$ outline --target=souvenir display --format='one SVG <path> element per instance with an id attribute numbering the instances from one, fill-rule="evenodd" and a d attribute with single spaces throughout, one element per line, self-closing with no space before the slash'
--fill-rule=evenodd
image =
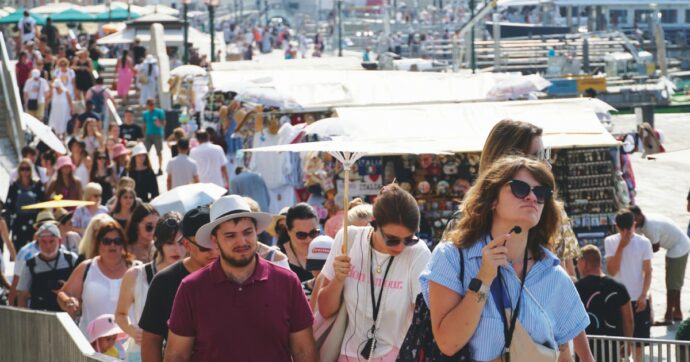
<path id="1" fill-rule="evenodd" d="M 562 150 L 555 153 L 556 158 L 553 164 L 553 170 L 559 189 L 560 198 L 565 202 L 565 207 L 580 245 L 591 244 L 603 247 L 603 241 L 606 236 L 616 232 L 615 225 L 615 215 L 618 210 L 616 195 L 614 165 L 608 148 L 596 148 L 592 149 Z"/>

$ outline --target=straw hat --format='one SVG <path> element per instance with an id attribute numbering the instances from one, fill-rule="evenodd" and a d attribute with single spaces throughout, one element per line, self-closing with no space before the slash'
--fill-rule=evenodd
<path id="1" fill-rule="evenodd" d="M 271 224 L 266 228 L 266 232 L 270 234 L 270 235 L 274 237 L 279 237 L 276 227 L 281 220 L 285 220 L 289 207 L 284 207 L 280 212 L 278 215 L 273 215 L 272 218 Z"/>
<path id="2" fill-rule="evenodd" d="M 36 217 L 34 224 L 34 229 L 36 229 L 42 224 L 48 222 L 52 222 L 56 221 L 55 217 L 50 209 L 46 209 L 39 212 Z"/>

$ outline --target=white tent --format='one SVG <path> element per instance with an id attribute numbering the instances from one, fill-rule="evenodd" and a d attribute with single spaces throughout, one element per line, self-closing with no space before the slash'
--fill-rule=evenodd
<path id="1" fill-rule="evenodd" d="M 602 110 L 614 110 L 605 103 L 594 99 L 575 98 L 540 101 L 486 102 L 447 104 L 410 105 L 375 107 L 346 107 L 336 108 L 337 118 L 324 119 L 310 125 L 304 130 L 309 134 L 316 134 L 324 138 L 331 138 L 341 141 L 353 140 L 375 144 L 385 143 L 394 140 L 412 147 L 439 149 L 452 152 L 480 152 L 492 127 L 500 120 L 508 118 L 530 122 L 544 129 L 544 142 L 547 147 L 560 148 L 609 146 L 619 144 L 602 125 L 596 114 Z"/>
<path id="2" fill-rule="evenodd" d="M 212 88 L 217 91 L 238 93 L 241 99 L 254 99 L 256 94 L 274 94 L 282 103 L 288 102 L 299 106 L 296 110 L 324 110 L 339 106 L 358 106 L 427 103 L 442 103 L 487 100 L 502 83 L 511 82 L 524 77 L 518 73 L 484 73 L 476 74 L 426 73 L 387 71 L 335 71 L 321 70 L 317 71 L 301 70 L 288 71 L 282 70 L 264 71 L 210 71 Z"/>
<path id="3" fill-rule="evenodd" d="M 259 56 L 249 61 L 218 62 L 211 64 L 211 69 L 218 72 L 239 71 L 260 71 L 293 70 L 362 70 L 361 61 L 361 54 L 344 54 L 344 57 L 328 57 L 316 58 L 294 59 L 287 61 L 282 57 Z M 227 76 L 227 74 L 221 74 L 220 76 Z"/>
<path id="4" fill-rule="evenodd" d="M 62 2 L 59 3 L 51 3 L 41 6 L 30 8 L 31 12 L 39 14 L 48 16 L 59 13 L 65 10 L 71 9 L 75 9 L 81 11 L 86 11 L 84 7 L 72 3 Z"/>

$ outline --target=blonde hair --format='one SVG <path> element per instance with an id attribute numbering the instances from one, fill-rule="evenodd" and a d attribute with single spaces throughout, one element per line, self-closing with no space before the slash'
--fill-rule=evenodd
<path id="1" fill-rule="evenodd" d="M 373 206 L 369 204 L 360 204 L 350 209 L 347 214 L 347 218 L 349 225 L 357 221 L 364 220 L 368 222 L 373 219 Z"/>
<path id="2" fill-rule="evenodd" d="M 251 212 L 261 212 L 260 205 L 253 199 L 249 197 L 245 196 L 246 197 L 243 197 L 248 204 Z"/>
<path id="3" fill-rule="evenodd" d="M 86 186 L 83 193 L 83 200 L 87 201 L 91 201 L 90 200 L 91 197 L 97 194 L 102 194 L 103 190 L 101 185 L 97 183 L 93 182 L 89 182 Z"/>
<path id="4" fill-rule="evenodd" d="M 98 233 L 103 226 L 112 222 L 116 222 L 109 214 L 98 214 L 93 217 L 85 229 L 83 237 L 79 245 L 79 253 L 84 255 L 86 259 L 91 259 L 98 255 L 98 251 L 96 248 L 96 237 Z"/>

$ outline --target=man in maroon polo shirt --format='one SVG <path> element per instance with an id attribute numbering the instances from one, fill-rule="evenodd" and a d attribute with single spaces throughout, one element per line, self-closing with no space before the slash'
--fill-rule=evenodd
<path id="1" fill-rule="evenodd" d="M 196 242 L 203 247 L 218 246 L 221 257 L 207 266 L 191 274 L 183 280 L 177 292 L 168 324 L 169 328 L 168 342 L 165 352 L 165 361 L 317 361 L 317 354 L 312 332 L 313 316 L 297 276 L 289 270 L 273 265 L 257 255 L 257 234 L 271 223 L 271 215 L 263 213 L 253 213 L 244 199 L 236 194 L 218 199 L 211 207 L 211 222 L 200 228 L 196 235 Z"/>

